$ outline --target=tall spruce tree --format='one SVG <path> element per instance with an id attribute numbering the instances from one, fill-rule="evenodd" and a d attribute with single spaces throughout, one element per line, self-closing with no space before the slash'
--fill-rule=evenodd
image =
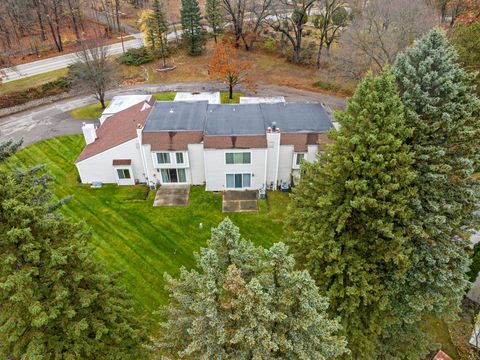
<path id="1" fill-rule="evenodd" d="M 163 311 L 167 319 L 163 324 L 161 344 L 162 350 L 174 358 L 201 359 L 331 359 L 345 353 L 346 340 L 335 334 L 340 330 L 339 322 L 326 317 L 327 299 L 318 295 L 318 289 L 307 271 L 294 271 L 294 260 L 287 252 L 287 247 L 281 242 L 266 250 L 240 238 L 239 230 L 226 218 L 213 232 L 207 248 L 202 248 L 196 259 L 199 270 L 187 270 L 182 267 L 179 279 L 166 276 L 171 302 Z"/>
<path id="2" fill-rule="evenodd" d="M 181 14 L 182 34 L 182 38 L 189 54 L 192 55 L 197 55 L 202 52 L 205 38 L 205 34 L 200 22 L 201 18 L 200 10 L 198 0 L 182 0 Z"/>
<path id="3" fill-rule="evenodd" d="M 73 222 L 61 216 L 56 210 L 63 203 L 54 201 L 48 187 L 50 178 L 40 166 L 28 170 L 7 171 L 4 166 L 0 166 L 0 273 L 0 359 L 141 359 L 146 357 L 142 344 L 146 341 L 146 330 L 132 311 L 132 302 L 127 295 L 94 259 L 92 251 L 87 245 L 91 235 L 84 225 Z M 0 145 L 0 149 L 11 148 L 13 143 Z"/>
<path id="4" fill-rule="evenodd" d="M 169 53 L 167 37 L 168 27 L 168 22 L 164 13 L 161 7 L 159 0 L 154 0 L 152 8 L 153 12 L 152 22 L 153 24 L 153 33 L 155 37 L 156 41 L 156 50 L 157 54 L 161 57 L 163 62 L 163 66 L 166 67 L 166 58 L 168 57 Z"/>
<path id="5" fill-rule="evenodd" d="M 405 141 L 411 134 L 411 129 L 405 125 L 403 107 L 393 75 L 386 71 L 377 77 L 370 74 L 365 77 L 348 103 L 346 111 L 338 114 L 341 130 L 331 133 L 333 143 L 327 152 L 320 154 L 317 162 L 302 165 L 304 174 L 292 197 L 291 214 L 288 223 L 292 231 L 290 242 L 297 262 L 305 266 L 315 280 L 322 294 L 330 298 L 330 314 L 340 317 L 353 359 L 372 359 L 377 338 L 384 327 L 389 326 L 387 310 L 392 293 L 392 283 L 402 278 L 409 264 L 408 238 L 405 229 L 411 215 L 409 201 L 416 191 L 412 185 L 415 175 L 412 169 L 412 153 Z"/>
<path id="6" fill-rule="evenodd" d="M 475 219 L 472 213 L 480 203 L 479 182 L 471 175 L 479 169 L 480 150 L 480 103 L 473 93 L 472 78 L 457 63 L 457 55 L 453 47 L 449 44 L 443 31 L 435 29 L 417 42 L 403 54 L 399 56 L 392 71 L 396 75 L 406 112 L 407 125 L 415 129 L 409 140 L 415 155 L 414 168 L 418 174 L 415 183 L 418 192 L 413 205 L 414 214 L 411 227 L 412 266 L 403 282 L 398 284 L 398 294 L 392 308 L 397 316 L 397 324 L 388 328 L 379 346 L 386 355 L 401 358 L 418 358 L 428 351 L 431 340 L 427 337 L 423 324 L 431 315 L 443 320 L 451 319 L 457 313 L 468 284 L 467 274 L 469 261 L 466 251 L 468 236 L 467 229 L 475 228 Z"/>
<path id="7" fill-rule="evenodd" d="M 217 43 L 217 36 L 221 33 L 224 26 L 225 20 L 225 14 L 224 9 L 222 5 L 222 0 L 206 0 L 205 6 L 206 18 L 211 28 L 215 43 Z"/>

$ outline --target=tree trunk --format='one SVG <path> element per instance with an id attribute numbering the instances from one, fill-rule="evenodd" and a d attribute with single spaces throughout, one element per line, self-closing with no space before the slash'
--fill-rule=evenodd
<path id="1" fill-rule="evenodd" d="M 40 5 L 38 2 L 38 0 L 33 0 L 33 5 L 34 5 L 38 20 L 39 26 L 40 26 L 41 36 L 42 41 L 44 41 L 47 39 L 43 22 L 42 15 L 40 7 Z"/>
<path id="2" fill-rule="evenodd" d="M 120 4 L 119 0 L 115 0 L 115 10 L 116 24 L 118 31 L 121 31 L 120 21 L 119 18 L 119 14 Z"/>
<path id="3" fill-rule="evenodd" d="M 68 4 L 74 30 L 76 38 L 76 42 L 79 43 L 81 39 L 78 27 L 76 14 L 76 10 L 73 9 L 71 2 L 71 0 L 68 0 Z"/>
<path id="4" fill-rule="evenodd" d="M 229 99 L 232 100 L 233 98 L 233 86 L 230 82 L 229 87 Z"/>

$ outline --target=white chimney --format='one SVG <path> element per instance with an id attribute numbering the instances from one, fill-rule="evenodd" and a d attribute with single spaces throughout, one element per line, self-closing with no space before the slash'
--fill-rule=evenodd
<path id="1" fill-rule="evenodd" d="M 83 123 L 82 129 L 85 140 L 85 141 L 87 145 L 93 143 L 96 139 L 97 138 L 95 126 L 94 124 L 89 124 Z"/>

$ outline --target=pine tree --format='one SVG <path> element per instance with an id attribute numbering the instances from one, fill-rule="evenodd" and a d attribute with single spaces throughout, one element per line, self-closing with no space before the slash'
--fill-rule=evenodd
<path id="1" fill-rule="evenodd" d="M 220 0 L 206 0 L 205 7 L 206 15 L 206 19 L 208 23 L 212 29 L 213 34 L 215 43 L 217 43 L 217 37 L 221 32 L 224 26 L 225 18 L 225 14 Z"/>
<path id="2" fill-rule="evenodd" d="M 291 215 L 288 222 L 291 233 L 290 243 L 297 262 L 305 266 L 315 280 L 322 294 L 330 299 L 330 314 L 340 317 L 353 359 L 372 359 L 377 338 L 384 327 L 389 326 L 387 309 L 393 291 L 392 284 L 403 277 L 408 265 L 409 254 L 405 227 L 410 218 L 409 201 L 416 191 L 412 185 L 415 174 L 411 169 L 412 161 L 411 149 L 404 143 L 412 130 L 405 125 L 403 108 L 394 77 L 386 71 L 376 78 L 370 74 L 359 84 L 354 95 L 348 102 L 347 111 L 337 114 L 341 129 L 331 133 L 333 143 L 328 151 L 319 155 L 317 162 L 303 165 L 304 175 L 292 195 Z"/>
<path id="3" fill-rule="evenodd" d="M 188 53 L 191 55 L 196 55 L 200 54 L 203 50 L 204 40 L 204 31 L 200 23 L 201 19 L 200 9 L 199 7 L 198 0 L 182 0 L 181 16 L 182 32 L 182 38 L 187 48 Z"/>
<path id="4" fill-rule="evenodd" d="M 468 235 L 466 230 L 475 228 L 473 212 L 480 202 L 479 193 L 479 182 L 471 175 L 479 169 L 480 143 L 480 104 L 471 85 L 473 79 L 457 63 L 457 56 L 442 30 L 433 30 L 398 57 L 392 72 L 396 75 L 406 112 L 407 125 L 415 129 L 409 140 L 415 155 L 414 169 L 418 174 L 415 183 L 418 192 L 413 206 L 414 214 L 410 228 L 412 240 L 412 268 L 408 271 L 405 281 L 398 284 L 398 295 L 393 306 L 398 320 L 397 325 L 389 328 L 381 342 L 385 347 L 384 352 L 388 354 L 395 353 L 396 358 L 417 358 L 427 351 L 431 342 L 424 334 L 424 321 L 433 316 L 443 320 L 451 319 L 456 315 L 468 285 L 467 275 L 469 260 L 466 251 Z"/>
<path id="5" fill-rule="evenodd" d="M 94 255 L 88 244 L 90 233 L 84 224 L 75 223 L 61 216 L 56 209 L 64 202 L 55 202 L 49 189 L 50 176 L 46 175 L 41 165 L 28 170 L 7 171 L 4 167 L 0 167 L 0 272 L 0 359 L 141 359 L 146 357 L 142 345 L 146 340 L 146 330 L 132 311 L 132 302 L 123 289 L 118 286 L 115 279 L 105 273 L 105 269 L 94 260 Z"/>
<path id="6" fill-rule="evenodd" d="M 153 10 L 153 19 L 154 29 L 153 33 L 155 34 L 158 52 L 163 61 L 163 66 L 166 67 L 166 59 L 169 53 L 167 37 L 168 27 L 168 23 L 165 14 L 161 8 L 159 0 L 154 0 L 152 8 Z"/>
<path id="7" fill-rule="evenodd" d="M 199 271 L 182 268 L 179 279 L 166 276 L 171 303 L 162 310 L 168 320 L 162 324 L 161 348 L 174 358 L 201 359 L 331 359 L 345 353 L 345 340 L 335 334 L 339 331 L 338 321 L 329 319 L 326 315 L 328 304 L 324 297 L 319 296 L 317 287 L 307 272 L 294 270 L 294 260 L 287 252 L 287 247 L 281 242 L 266 250 L 240 238 L 239 230 L 226 218 L 213 232 L 207 248 L 203 248 L 196 256 Z"/>

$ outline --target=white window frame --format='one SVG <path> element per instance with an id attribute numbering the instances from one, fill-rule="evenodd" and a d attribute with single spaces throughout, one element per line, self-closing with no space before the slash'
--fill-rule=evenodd
<path id="1" fill-rule="evenodd" d="M 118 180 L 123 181 L 127 181 L 132 179 L 132 175 L 131 168 L 115 168 L 117 177 Z M 128 172 L 129 177 L 123 177 L 123 178 L 119 176 L 119 171 L 122 171 L 124 175 L 125 170 L 126 171 Z"/>
<path id="2" fill-rule="evenodd" d="M 225 189 L 248 189 L 252 187 L 252 180 L 253 176 L 252 173 L 248 172 L 244 172 L 230 173 L 230 172 L 225 174 Z M 242 186 L 240 187 L 235 187 L 235 175 L 242 175 Z M 234 186 L 229 188 L 227 182 L 228 184 L 227 177 L 228 175 L 233 175 L 234 177 Z M 249 175 L 250 177 L 250 186 L 247 187 L 243 186 L 244 184 L 243 178 L 245 175 Z"/>
<path id="3" fill-rule="evenodd" d="M 156 152 L 152 152 L 152 159 L 154 167 L 155 168 L 188 168 L 189 166 L 189 160 L 188 151 L 154 151 Z M 161 154 L 159 153 L 164 153 L 169 154 L 169 158 L 170 162 L 168 163 L 159 163 L 158 160 L 158 154 Z M 182 154 L 183 162 L 181 163 L 177 163 L 177 156 L 178 152 Z"/>
<path id="4" fill-rule="evenodd" d="M 187 184 L 188 182 L 187 176 L 188 176 L 187 170 L 184 168 L 163 168 L 159 170 L 160 176 L 161 184 Z M 165 182 L 163 178 L 162 171 L 169 171 L 171 170 L 175 170 L 177 173 L 177 179 L 181 178 L 180 177 L 178 173 L 179 171 L 183 171 L 184 172 L 185 180 L 184 182 L 179 181 L 175 182 Z"/>
<path id="5" fill-rule="evenodd" d="M 295 152 L 293 157 L 293 161 L 292 168 L 295 169 L 299 169 L 302 161 L 306 161 L 308 153 L 304 152 Z M 296 163 L 298 162 L 298 155 L 303 155 L 303 159 L 299 161 L 301 162 L 300 163 Z"/>
<path id="6" fill-rule="evenodd" d="M 228 151 L 224 153 L 224 164 L 227 165 L 251 165 L 252 163 L 252 152 L 250 151 Z M 239 154 L 240 153 L 242 154 L 246 153 L 250 154 L 250 162 L 248 163 L 236 163 L 234 162 L 230 164 L 231 163 L 227 163 L 227 154 Z"/>

